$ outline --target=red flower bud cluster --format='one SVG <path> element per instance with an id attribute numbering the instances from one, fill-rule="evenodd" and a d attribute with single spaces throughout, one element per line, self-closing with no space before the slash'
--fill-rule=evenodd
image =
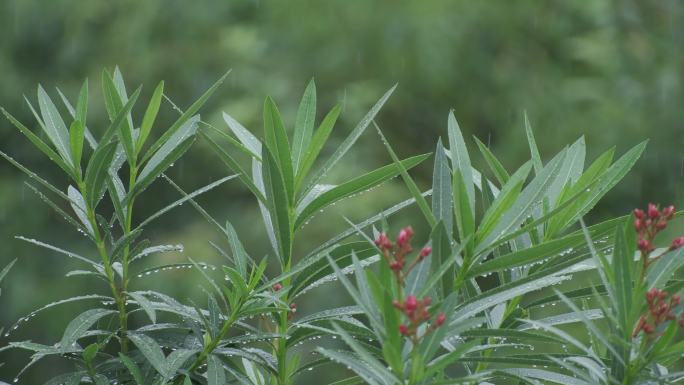
<path id="1" fill-rule="evenodd" d="M 283 286 L 281 283 L 275 283 L 272 287 L 273 291 L 277 292 L 281 290 L 282 290 Z"/>
<path id="2" fill-rule="evenodd" d="M 648 335 L 652 334 L 658 326 L 667 322 L 675 320 L 677 317 L 673 311 L 675 307 L 679 305 L 681 300 L 680 295 L 672 295 L 656 288 L 651 288 L 646 294 L 646 299 L 648 306 L 648 313 L 641 316 L 633 332 L 633 337 L 635 337 L 642 331 Z M 684 327 L 684 312 L 679 321 L 679 325 Z"/>
<path id="3" fill-rule="evenodd" d="M 430 297 L 426 297 L 422 300 L 418 300 L 415 295 L 409 295 L 403 302 L 393 301 L 393 305 L 403 313 L 408 320 L 408 324 L 400 324 L 399 329 L 400 333 L 405 336 L 410 338 L 415 342 L 444 324 L 446 318 L 444 313 L 440 312 L 431 323 L 430 325 L 422 335 L 418 336 L 418 329 L 425 323 L 430 321 L 429 307 L 432 301 Z"/>
<path id="4" fill-rule="evenodd" d="M 644 268 L 645 270 L 652 261 L 648 259 L 650 255 L 655 248 L 653 242 L 656 236 L 659 232 L 667 227 L 668 223 L 673 217 L 676 209 L 671 205 L 660 210 L 655 204 L 649 203 L 646 213 L 640 209 L 636 209 L 632 212 L 635 218 L 634 225 L 636 231 L 638 235 L 637 247 L 641 251 Z M 669 248 L 669 251 L 677 249 L 684 246 L 684 237 L 678 237 L 673 240 Z"/>
<path id="5" fill-rule="evenodd" d="M 411 226 L 407 226 L 398 233 L 396 240 L 396 244 L 392 242 L 384 232 L 379 234 L 378 238 L 375 241 L 375 245 L 379 248 L 390 268 L 394 273 L 401 285 L 404 279 L 416 265 L 416 264 L 429 256 L 432 252 L 432 248 L 428 246 L 424 247 L 413 261 L 409 265 L 407 269 L 404 268 L 407 264 L 407 255 L 413 251 L 411 244 L 411 240 L 414 234 L 414 232 Z"/>

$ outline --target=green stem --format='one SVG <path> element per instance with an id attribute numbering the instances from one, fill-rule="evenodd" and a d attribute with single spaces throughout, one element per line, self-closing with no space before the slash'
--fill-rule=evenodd
<path id="1" fill-rule="evenodd" d="M 119 315 L 119 319 L 121 343 L 121 348 L 124 353 L 127 351 L 127 340 L 125 336 L 126 332 L 126 317 L 125 298 L 122 294 L 121 289 L 117 286 L 115 274 L 111 265 L 111 260 L 109 255 L 106 250 L 106 245 L 100 233 L 95 213 L 93 208 L 86 204 L 87 216 L 91 226 L 99 254 L 103 263 L 106 277 L 116 304 Z M 86 203 L 87 202 L 86 189 L 82 180 L 77 183 Z"/>
<path id="2" fill-rule="evenodd" d="M 242 299 L 237 308 L 233 310 L 229 319 L 225 321 L 221 328 L 219 332 L 203 350 L 196 359 L 190 367 L 189 372 L 196 370 L 216 348 L 222 339 L 223 339 L 237 319 L 241 308 L 243 304 Z"/>

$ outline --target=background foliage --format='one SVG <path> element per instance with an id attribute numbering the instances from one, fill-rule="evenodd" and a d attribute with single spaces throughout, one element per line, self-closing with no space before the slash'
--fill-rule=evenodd
<path id="1" fill-rule="evenodd" d="M 405 156 L 432 151 L 437 135 L 446 136 L 446 112 L 453 107 L 466 136 L 472 133 L 490 146 L 511 170 L 529 156 L 523 136 L 522 111 L 527 110 L 545 160 L 582 134 L 586 136 L 589 160 L 615 144 L 619 154 L 644 138 L 651 138 L 647 151 L 627 178 L 601 202 L 594 216 L 619 215 L 650 200 L 682 206 L 682 115 L 684 63 L 680 47 L 684 38 L 684 6 L 676 1 L 510 2 L 473 2 L 431 1 L 398 3 L 386 1 L 342 2 L 208 1 L 191 8 L 183 1 L 108 2 L 9 0 L 0 2 L 0 70 L 2 74 L 0 104 L 25 123 L 34 122 L 20 94 L 33 98 L 36 81 L 52 93 L 56 84 L 73 99 L 85 76 L 97 81 L 102 67 L 121 66 L 130 84 L 149 84 L 142 94 L 149 98 L 157 81 L 167 79 L 167 92 L 180 106 L 189 104 L 230 67 L 234 70 L 203 111 L 203 119 L 221 125 L 221 111 L 226 111 L 255 131 L 261 126 L 262 98 L 269 93 L 278 102 L 287 121 L 293 121 L 297 103 L 309 78 L 315 77 L 322 112 L 340 101 L 344 107 L 338 125 L 348 132 L 377 98 L 397 81 L 400 85 L 377 119 L 398 153 Z M 5 326 L 38 305 L 86 290 L 78 280 L 64 281 L 63 274 L 71 267 L 13 239 L 12 235 L 46 235 L 46 240 L 77 245 L 84 237 L 66 228 L 19 182 L 24 177 L 5 162 L 0 165 L 0 266 L 20 258 L 4 285 L 0 323 Z M 254 203 L 246 189 L 235 182 L 200 199 L 219 218 L 230 218 L 253 256 L 269 252 Z M 156 240 L 185 244 L 187 252 L 163 257 L 209 261 L 219 259 L 206 242 L 208 229 L 196 213 L 186 208 L 173 214 L 174 220 L 149 230 Z M 209 183 L 226 173 L 202 140 L 170 171 L 175 180 L 189 189 Z M 329 177 L 335 180 L 389 163 L 389 158 L 378 137 L 369 129 L 351 157 Z M 398 180 L 341 206 L 339 210 L 354 219 L 409 195 Z M 0 124 L 1 147 L 32 168 L 44 169 L 47 162 L 6 122 Z M 15 339 L 59 334 L 66 321 L 56 312 L 35 320 L 30 330 L 18 330 Z M 345 224 L 339 216 L 331 215 L 307 227 L 299 238 L 314 244 Z M 150 279 L 152 283 L 184 278 L 175 288 L 182 299 L 198 291 L 192 275 L 168 273 Z M 175 199 L 170 188 L 144 195 L 138 205 L 154 213 L 161 203 Z M 0 369 L 0 379 L 9 380 L 26 357 L 14 353 Z M 106 112 L 101 104 L 90 105 L 89 119 L 105 122 Z M 419 184 L 427 186 L 431 169 L 426 163 L 414 171 Z M 321 289 L 311 301 L 347 301 Z M 399 222 L 417 222 L 417 210 L 407 211 Z M 159 117 L 171 122 L 176 113 L 165 105 Z M 47 365 L 44 370 L 59 372 L 60 367 Z M 333 151 L 338 134 L 326 151 Z"/>

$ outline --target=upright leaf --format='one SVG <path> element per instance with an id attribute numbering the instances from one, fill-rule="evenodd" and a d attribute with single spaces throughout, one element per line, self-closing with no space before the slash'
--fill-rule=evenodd
<path id="1" fill-rule="evenodd" d="M 164 81 L 161 81 L 155 89 L 144 115 L 140 129 L 140 133 L 137 140 L 136 147 L 136 154 L 140 153 L 141 149 L 149 135 L 158 113 L 163 95 Z"/>
<path id="2" fill-rule="evenodd" d="M 43 117 L 44 126 L 43 127 L 47 136 L 51 140 L 66 163 L 73 164 L 69 143 L 69 134 L 67 128 L 56 107 L 48 95 L 42 87 L 38 85 L 38 99 L 42 117 Z"/>
<path id="3" fill-rule="evenodd" d="M 276 250 L 283 266 L 289 265 L 292 247 L 292 231 L 291 220 L 289 210 L 290 205 L 288 193 L 283 176 L 276 162 L 276 160 L 269 150 L 267 146 L 262 146 L 262 152 L 263 174 L 263 181 L 269 216 L 276 236 L 278 249 Z"/>
<path id="4" fill-rule="evenodd" d="M 294 201 L 294 176 L 292 163 L 292 159 L 286 132 L 280 114 L 273 100 L 269 96 L 264 103 L 264 123 L 265 143 L 276 160 L 279 169 L 282 174 L 285 187 L 290 201 Z"/>
<path id="5" fill-rule="evenodd" d="M 100 143 L 98 147 L 93 154 L 88 164 L 85 175 L 86 199 L 89 206 L 93 208 L 97 205 L 101 197 L 101 193 L 108 177 L 108 170 L 115 153 L 117 142 L 104 143 Z"/>
<path id="6" fill-rule="evenodd" d="M 296 117 L 292 148 L 292 155 L 293 167 L 295 171 L 299 170 L 300 164 L 304 157 L 306 151 L 310 145 L 314 127 L 316 114 L 316 89 L 314 80 L 312 79 L 307 86 L 299 106 Z"/>
<path id="7" fill-rule="evenodd" d="M 441 220 L 447 235 L 453 234 L 453 209 L 451 173 L 445 151 L 440 138 L 437 143 L 433 172 L 433 176 L 432 189 L 433 193 L 432 202 L 432 211 L 437 221 Z"/>
<path id="8" fill-rule="evenodd" d="M 474 217 L 475 213 L 475 188 L 473 182 L 473 178 L 471 164 L 466 145 L 464 141 L 463 136 L 452 110 L 449 112 L 448 121 L 448 131 L 450 151 L 452 163 L 452 171 L 455 177 L 457 171 L 460 172 L 463 183 L 463 188 L 466 194 L 465 198 L 467 203 L 462 205 L 468 207 L 470 211 L 470 217 Z"/>

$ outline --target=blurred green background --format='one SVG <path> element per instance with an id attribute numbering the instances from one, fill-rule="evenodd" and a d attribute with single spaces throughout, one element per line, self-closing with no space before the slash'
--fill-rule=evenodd
<path id="1" fill-rule="evenodd" d="M 446 113 L 453 107 L 462 129 L 488 143 L 510 171 L 529 157 L 522 124 L 523 111 L 527 110 L 545 160 L 583 134 L 587 140 L 589 161 L 613 145 L 619 153 L 649 137 L 650 146 L 631 174 L 599 204 L 589 221 L 621 214 L 649 201 L 682 205 L 684 93 L 684 3 L 676 0 L 513 1 L 316 1 L 222 0 L 189 2 L 180 0 L 110 1 L 54 0 L 1 0 L 0 5 L 0 104 L 32 128 L 38 128 L 22 96 L 34 100 L 38 82 L 56 97 L 55 85 L 74 99 L 83 80 L 89 77 L 91 96 L 89 126 L 106 122 L 98 84 L 102 68 L 121 67 L 130 90 L 143 82 L 143 98 L 149 97 L 158 80 L 166 80 L 166 93 L 182 107 L 188 105 L 229 68 L 233 73 L 202 111 L 203 118 L 224 129 L 220 111 L 228 112 L 260 136 L 262 99 L 272 94 L 291 127 L 296 106 L 309 78 L 314 77 L 318 87 L 319 119 L 337 102 L 345 107 L 328 151 L 349 131 L 382 93 L 398 82 L 399 86 L 377 120 L 401 156 L 432 151 L 438 136 L 446 137 Z M 99 282 L 63 277 L 78 265 L 12 238 L 22 234 L 87 254 L 93 251 L 22 183 L 26 178 L 5 162 L 0 162 L 0 266 L 19 257 L 0 297 L 0 325 L 7 325 L 38 306 L 71 295 L 104 292 Z M 301 254 L 345 226 L 341 214 L 358 220 L 409 196 L 401 182 L 397 180 L 325 212 L 302 232 L 297 250 Z M 147 235 L 156 243 L 185 243 L 185 253 L 157 257 L 158 264 L 191 258 L 219 264 L 220 260 L 207 242 L 219 239 L 197 214 L 185 206 L 151 228 Z M 232 182 L 200 199 L 219 221 L 231 219 L 253 256 L 269 254 L 256 204 L 239 182 Z M 186 189 L 196 188 L 228 173 L 201 140 L 169 174 Z M 1 149 L 66 189 L 66 179 L 7 122 L 0 122 Z M 391 161 L 375 132 L 370 129 L 330 179 L 336 181 Z M 56 342 L 77 305 L 46 313 L 12 335 L 13 340 L 30 338 L 43 344 Z M 183 300 L 199 292 L 197 274 L 163 273 L 134 285 L 169 291 Z M 178 197 L 162 183 L 141 196 L 141 217 Z M 300 307 L 302 313 L 347 300 L 332 289 L 312 293 Z M 0 380 L 10 381 L 28 357 L 22 353 L 0 353 Z M 50 362 L 29 371 L 19 383 L 33 384 L 63 370 L 62 362 Z M 427 235 L 416 212 L 409 210 L 390 222 L 395 228 L 411 222 L 424 239 Z M 429 186 L 431 165 L 426 163 L 413 172 L 423 188 Z M 302 378 L 300 383 L 323 384 L 329 371 L 312 378 Z M 469 147 L 476 166 L 483 166 L 474 146 Z M 166 105 L 162 116 L 168 121 L 176 114 Z"/>

